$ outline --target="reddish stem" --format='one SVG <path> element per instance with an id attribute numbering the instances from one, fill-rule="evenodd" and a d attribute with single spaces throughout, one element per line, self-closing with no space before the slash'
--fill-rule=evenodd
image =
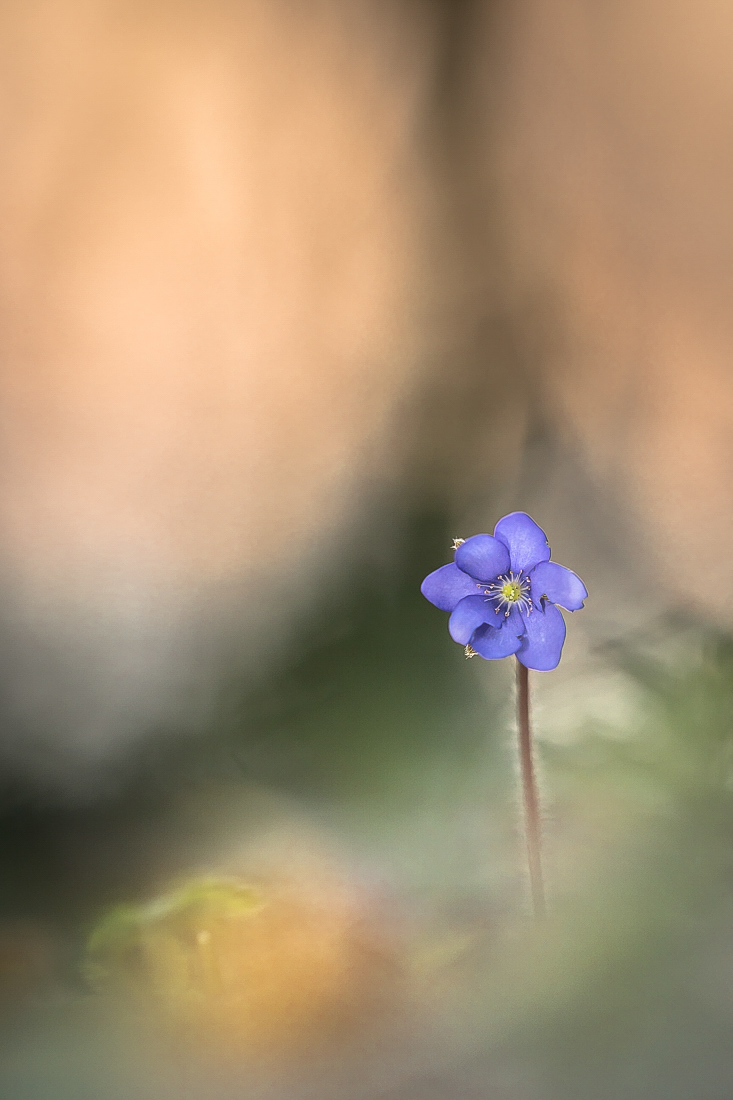
<path id="1" fill-rule="evenodd" d="M 537 919 L 545 916 L 545 902 L 541 856 L 541 834 L 538 790 L 534 770 L 530 718 L 528 669 L 517 660 L 517 697 L 519 744 L 525 823 L 525 831 L 528 857 L 529 875 L 534 914 Z"/>

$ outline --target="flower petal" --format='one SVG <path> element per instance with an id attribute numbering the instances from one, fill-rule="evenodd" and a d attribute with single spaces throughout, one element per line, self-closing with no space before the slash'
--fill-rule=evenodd
<path id="1" fill-rule="evenodd" d="M 494 606 L 488 602 L 484 596 L 478 595 L 471 595 L 461 600 L 453 612 L 449 621 L 449 631 L 453 640 L 463 645 L 467 644 L 475 630 L 484 623 L 489 622 L 494 616 Z"/>
<path id="2" fill-rule="evenodd" d="M 486 660 L 497 660 L 511 655 L 519 649 L 522 642 L 518 632 L 524 629 L 520 615 L 513 612 L 509 619 L 505 620 L 499 629 L 489 624 L 485 624 L 477 629 L 470 640 L 471 647 Z"/>
<path id="3" fill-rule="evenodd" d="M 548 671 L 553 669 L 559 664 L 566 632 L 565 622 L 561 612 L 551 603 L 546 603 L 543 615 L 536 610 L 522 616 L 526 631 L 516 658 L 528 668 L 540 671 Z"/>
<path id="4" fill-rule="evenodd" d="M 530 516 L 523 512 L 514 512 L 502 518 L 496 525 L 495 536 L 509 549 L 511 562 L 510 567 L 513 572 L 517 573 L 521 570 L 526 573 L 539 563 L 549 560 L 551 551 L 545 534 Z"/>
<path id="5" fill-rule="evenodd" d="M 524 623 L 518 607 L 516 604 L 508 608 L 509 614 L 505 608 L 497 608 L 492 605 L 493 617 L 486 620 L 498 629 L 503 628 L 511 629 L 516 636 L 524 635 L 525 629 Z"/>
<path id="6" fill-rule="evenodd" d="M 458 603 L 468 595 L 475 595 L 477 591 L 476 583 L 452 562 L 441 567 L 430 574 L 422 581 L 421 592 L 429 601 L 442 610 L 452 612 Z"/>
<path id="7" fill-rule="evenodd" d="M 509 569 L 509 555 L 506 544 L 491 535 L 485 534 L 478 534 L 466 540 L 456 551 L 455 560 L 456 565 L 465 573 L 479 580 L 487 582 L 492 580 Z"/>
<path id="8" fill-rule="evenodd" d="M 582 608 L 584 599 L 588 596 L 587 590 L 581 579 L 572 571 L 554 562 L 539 563 L 532 572 L 530 578 L 532 600 L 537 607 L 543 594 L 552 604 L 559 604 L 571 612 Z"/>

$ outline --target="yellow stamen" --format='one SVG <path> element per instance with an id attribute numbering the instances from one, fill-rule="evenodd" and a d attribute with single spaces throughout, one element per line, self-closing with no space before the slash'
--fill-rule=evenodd
<path id="1" fill-rule="evenodd" d="M 501 587 L 500 592 L 503 598 L 508 602 L 512 603 L 516 602 L 522 598 L 523 594 L 522 586 L 516 580 L 509 580 Z"/>

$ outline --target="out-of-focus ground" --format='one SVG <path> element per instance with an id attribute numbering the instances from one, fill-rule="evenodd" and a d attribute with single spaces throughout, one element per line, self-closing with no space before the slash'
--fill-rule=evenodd
<path id="1" fill-rule="evenodd" d="M 720 2 L 377 0 L 151 2 L 9 1 L 0 12 L 0 964 L 0 1094 L 15 1100 L 261 1098 L 271 1100 L 504 1100 L 729 1099 L 733 1085 L 733 649 L 731 320 L 733 16 Z M 505 511 L 527 509 L 547 530 L 555 558 L 579 572 L 592 596 L 573 617 L 560 669 L 532 677 L 551 915 L 539 925 L 528 914 L 513 744 L 511 663 L 466 662 L 447 636 L 445 617 L 419 597 L 421 577 L 447 560 L 452 538 L 490 529 Z"/>

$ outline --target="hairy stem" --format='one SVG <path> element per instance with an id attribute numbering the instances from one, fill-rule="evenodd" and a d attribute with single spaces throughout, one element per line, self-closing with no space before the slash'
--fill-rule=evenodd
<path id="1" fill-rule="evenodd" d="M 538 792 L 533 762 L 532 741 L 529 704 L 529 688 L 528 669 L 517 660 L 517 701 L 520 762 L 522 782 L 526 840 L 528 857 L 529 875 L 533 907 L 535 917 L 540 918 L 545 915 L 545 902 L 541 856 L 541 834 Z"/>

